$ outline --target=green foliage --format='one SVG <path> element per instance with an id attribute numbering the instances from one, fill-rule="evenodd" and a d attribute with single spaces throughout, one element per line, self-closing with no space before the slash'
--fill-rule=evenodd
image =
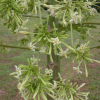
<path id="1" fill-rule="evenodd" d="M 39 10 L 40 22 L 41 22 L 40 26 L 35 25 L 36 28 L 32 34 L 32 32 L 20 31 L 20 33 L 25 34 L 32 36 L 31 43 L 28 44 L 29 48 L 34 51 L 35 51 L 35 44 L 37 47 L 39 43 L 39 46 L 38 57 L 36 60 L 34 57 L 29 60 L 28 61 L 28 65 L 23 65 L 15 66 L 16 70 L 16 72 L 9 74 L 12 75 L 17 75 L 14 77 L 18 78 L 19 83 L 17 86 L 21 93 L 23 98 L 27 100 L 30 98 L 31 99 L 36 99 L 36 96 L 38 96 L 38 100 L 39 100 L 41 96 L 43 100 L 47 100 L 47 98 L 44 93 L 46 93 L 50 96 L 55 99 L 78 100 L 80 99 L 83 100 L 83 98 L 87 100 L 87 97 L 89 93 L 80 92 L 76 91 L 78 90 L 86 84 L 84 82 L 79 88 L 78 86 L 74 84 L 74 86 L 67 78 L 67 82 L 64 82 L 64 81 L 59 74 L 60 80 L 61 81 L 58 81 L 53 84 L 49 83 L 52 78 L 51 72 L 52 74 L 53 70 L 47 68 L 45 71 L 47 73 L 43 74 L 42 75 L 41 69 L 38 64 L 39 58 L 39 52 L 48 54 L 50 55 L 50 59 L 53 64 L 54 60 L 53 56 L 58 55 L 63 56 L 67 59 L 67 54 L 72 55 L 70 56 L 70 60 L 72 59 L 71 56 L 75 56 L 73 60 L 77 60 L 78 62 L 78 67 L 73 67 L 73 69 L 75 69 L 77 73 L 82 73 L 79 68 L 82 62 L 84 62 L 85 67 L 86 77 L 88 76 L 88 73 L 86 65 L 88 61 L 92 62 L 94 61 L 100 63 L 100 61 L 89 58 L 92 56 L 89 52 L 88 43 L 83 45 L 83 44 L 75 46 L 74 47 L 73 38 L 73 24 L 79 24 L 82 26 L 79 27 L 75 26 L 75 30 L 81 34 L 83 39 L 83 41 L 86 37 L 86 36 L 88 29 L 82 25 L 83 20 L 84 21 L 86 21 L 91 18 L 97 13 L 96 9 L 90 7 L 94 3 L 92 2 L 83 2 L 83 0 L 74 2 L 63 0 L 65 1 L 60 1 L 56 0 L 57 4 L 58 5 L 46 5 L 44 0 L 42 2 L 35 0 L 33 3 L 33 9 L 31 13 L 34 14 L 32 13 L 38 14 L 38 10 Z M 7 23 L 11 23 L 7 25 L 9 26 L 7 27 L 12 28 L 13 32 L 17 32 L 21 25 L 23 28 L 23 26 L 28 20 L 28 18 L 25 22 L 22 21 L 20 13 L 29 7 L 27 5 L 28 1 L 24 3 L 25 8 L 22 6 L 20 4 L 22 4 L 21 2 L 20 0 L 17 2 L 12 1 L 6 6 L 9 8 L 5 8 L 3 12 L 3 7 L 4 6 L 8 3 L 4 0 L 1 1 L 2 5 L 1 9 L 0 10 L 2 19 L 4 16 Z M 47 24 L 43 25 L 42 23 L 41 10 L 41 5 L 46 6 L 44 7 L 51 8 L 47 10 L 50 12 L 50 16 L 58 18 L 59 23 L 61 23 L 64 28 L 68 26 L 70 29 L 66 30 L 68 31 L 71 30 L 71 40 L 72 46 L 68 45 L 65 41 L 68 37 L 68 34 L 65 33 L 67 32 L 63 30 L 61 31 L 60 32 L 53 21 L 53 28 L 49 27 L 49 20 L 47 16 Z M 13 9 L 11 8 L 13 4 L 11 3 L 14 3 L 18 5 L 18 3 L 21 10 L 16 10 L 13 6 Z M 29 41 L 29 39 L 24 39 L 23 38 L 22 43 Z M 65 47 L 67 47 L 68 48 L 64 51 L 62 47 L 62 43 Z M 3 13 L 6 12 L 7 14 Z M 54 55 L 53 53 L 54 50 Z M 68 73 L 69 75 L 69 70 Z"/>
<path id="2" fill-rule="evenodd" d="M 1 0 L 0 3 L 0 16 L 2 19 L 3 17 L 5 21 L 4 25 L 8 25 L 8 28 L 14 31 L 15 30 L 20 26 L 22 25 L 22 16 L 21 15 L 22 11 L 20 7 L 20 3 L 19 5 L 14 1 L 16 0 Z"/>

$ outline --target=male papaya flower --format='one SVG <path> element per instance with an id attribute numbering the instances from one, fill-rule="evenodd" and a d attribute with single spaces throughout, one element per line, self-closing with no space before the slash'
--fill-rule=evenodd
<path id="1" fill-rule="evenodd" d="M 33 57 L 29 59 L 32 61 L 32 65 L 33 65 L 37 62 L 38 58 L 35 58 L 33 54 Z M 39 60 L 40 62 L 40 59 Z"/>
<path id="2" fill-rule="evenodd" d="M 82 74 L 82 71 L 80 71 L 79 67 L 73 67 L 73 71 L 74 70 L 78 73 Z"/>
<path id="3" fill-rule="evenodd" d="M 57 88 L 57 82 L 55 80 L 53 85 L 52 88 L 53 89 Z"/>
<path id="4" fill-rule="evenodd" d="M 14 77 L 18 78 L 19 78 L 19 77 L 21 74 L 21 68 L 19 68 L 16 64 L 15 66 L 16 70 L 16 74 L 18 74 Z"/>
<path id="5" fill-rule="evenodd" d="M 78 51 L 82 53 L 86 52 L 85 51 L 85 48 L 88 48 L 86 46 L 86 42 L 85 44 L 81 44 L 81 46 L 77 48 Z"/>
<path id="6" fill-rule="evenodd" d="M 86 7 L 93 5 L 93 3 L 87 0 L 86 1 L 88 2 L 84 2 L 84 6 L 88 6 Z"/>
<path id="7" fill-rule="evenodd" d="M 57 54 L 57 55 L 61 56 L 65 56 L 67 58 L 68 49 L 64 50 L 66 51 L 62 51 Z"/>
<path id="8" fill-rule="evenodd" d="M 78 12 L 72 13 L 71 11 L 71 20 L 70 18 L 69 22 L 75 22 L 76 25 L 78 22 Z"/>
<path id="9" fill-rule="evenodd" d="M 51 69 L 46 68 L 45 71 L 46 74 L 53 75 L 53 70 Z"/>
<path id="10" fill-rule="evenodd" d="M 90 11 L 90 15 L 95 15 L 97 12 L 98 11 L 94 8 L 91 8 Z"/>
<path id="11" fill-rule="evenodd" d="M 25 90 L 24 88 L 23 91 L 20 91 L 21 95 L 21 97 L 25 100 L 27 100 Z"/>
<path id="12" fill-rule="evenodd" d="M 55 38 L 51 38 L 52 41 L 54 46 L 60 44 L 62 42 L 58 40 L 60 39 L 57 37 Z"/>
<path id="13" fill-rule="evenodd" d="M 46 53 L 46 50 L 47 48 L 43 46 L 40 48 L 40 52 L 42 53 Z"/>
<path id="14" fill-rule="evenodd" d="M 31 43 L 33 42 L 28 43 L 29 50 L 30 49 L 33 51 L 35 51 L 36 47 Z"/>
<path id="15" fill-rule="evenodd" d="M 21 84 L 20 81 L 17 86 L 17 87 L 20 91 Z"/>
<path id="16" fill-rule="evenodd" d="M 49 9 L 48 10 L 46 10 L 50 12 L 50 16 L 54 16 L 53 17 L 55 16 L 55 12 L 51 5 L 49 5 Z"/>

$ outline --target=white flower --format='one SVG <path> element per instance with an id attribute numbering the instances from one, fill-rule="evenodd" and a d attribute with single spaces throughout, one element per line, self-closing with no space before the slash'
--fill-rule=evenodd
<path id="1" fill-rule="evenodd" d="M 53 75 L 53 70 L 51 69 L 46 68 L 45 71 L 46 74 Z"/>
<path id="2" fill-rule="evenodd" d="M 42 53 L 45 53 L 46 51 L 46 47 L 42 46 L 40 49 L 41 54 Z"/>
<path id="3" fill-rule="evenodd" d="M 35 51 L 36 47 L 31 43 L 33 42 L 28 43 L 29 50 L 30 49 L 33 51 Z"/>
<path id="4" fill-rule="evenodd" d="M 32 65 L 33 65 L 37 62 L 37 58 L 34 57 L 34 54 L 33 57 L 29 59 L 32 61 Z M 40 59 L 39 60 L 40 62 Z"/>
<path id="5" fill-rule="evenodd" d="M 55 38 L 51 38 L 51 39 L 54 44 L 52 45 L 57 45 L 61 43 L 61 40 L 60 42 L 58 37 Z"/>
<path id="6" fill-rule="evenodd" d="M 19 77 L 21 74 L 21 68 L 20 68 L 16 65 L 15 64 L 16 72 L 17 76 L 14 77 L 18 78 L 19 78 Z"/>
<path id="7" fill-rule="evenodd" d="M 32 46 L 31 50 L 34 51 L 35 51 L 36 47 L 34 46 Z"/>
<path id="8" fill-rule="evenodd" d="M 86 1 L 88 2 L 84 2 L 85 5 L 83 6 L 87 6 L 92 5 L 92 2 L 90 2 L 87 0 Z"/>
<path id="9" fill-rule="evenodd" d="M 71 13 L 71 21 L 72 19 L 75 23 L 76 25 L 78 22 L 78 12 L 74 12 L 76 13 Z"/>
<path id="10" fill-rule="evenodd" d="M 68 51 L 68 49 L 64 50 L 66 51 L 62 51 L 57 54 L 57 55 L 62 56 L 66 56 L 66 55 Z"/>
<path id="11" fill-rule="evenodd" d="M 55 16 L 55 12 L 51 5 L 49 5 L 49 9 L 48 10 L 46 10 L 50 12 L 50 16 Z"/>
<path id="12" fill-rule="evenodd" d="M 82 53 L 84 53 L 84 49 L 86 48 L 86 42 L 85 44 L 81 44 L 81 46 L 77 48 L 78 51 Z"/>
<path id="13" fill-rule="evenodd" d="M 83 18 L 82 15 L 78 15 L 78 12 L 72 13 L 71 11 L 71 19 L 69 20 L 69 24 L 70 23 L 74 22 L 76 24 L 82 21 Z"/>
<path id="14" fill-rule="evenodd" d="M 54 82 L 54 86 L 53 84 L 52 89 L 55 89 L 57 86 L 57 84 L 55 80 Z"/>
<path id="15" fill-rule="evenodd" d="M 74 70 L 78 73 L 82 74 L 82 71 L 80 71 L 79 67 L 73 67 L 73 71 Z"/>
<path id="16" fill-rule="evenodd" d="M 97 12 L 98 11 L 94 8 L 91 8 L 90 11 L 90 15 L 95 15 Z"/>
<path id="17" fill-rule="evenodd" d="M 29 50 L 30 49 L 31 49 L 33 45 L 32 46 L 32 42 L 28 43 Z"/>
<path id="18" fill-rule="evenodd" d="M 23 100 L 27 100 L 25 96 L 25 91 L 23 94 L 23 91 L 21 97 L 25 99 Z"/>
<path id="19" fill-rule="evenodd" d="M 20 81 L 17 86 L 17 87 L 20 91 L 21 84 Z"/>

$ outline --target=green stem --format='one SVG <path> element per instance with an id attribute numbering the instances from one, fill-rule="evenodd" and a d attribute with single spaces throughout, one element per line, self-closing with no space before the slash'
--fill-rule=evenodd
<path id="1" fill-rule="evenodd" d="M 51 53 L 50 55 L 50 59 L 53 64 L 53 59 Z"/>
<path id="2" fill-rule="evenodd" d="M 37 64 L 38 65 L 40 54 L 39 50 L 38 53 L 38 57 L 36 65 Z"/>
<path id="3" fill-rule="evenodd" d="M 38 2 L 39 14 L 40 22 L 43 28 L 42 18 L 41 13 L 40 3 L 40 0 L 38 0 Z"/>
<path id="4" fill-rule="evenodd" d="M 72 23 L 70 23 L 71 35 L 71 43 L 73 47 L 73 36 L 72 27 Z"/>
<path id="5" fill-rule="evenodd" d="M 70 70 L 71 60 L 71 56 L 70 56 L 68 69 L 67 80 L 67 84 L 68 82 L 70 78 L 69 79 Z"/>

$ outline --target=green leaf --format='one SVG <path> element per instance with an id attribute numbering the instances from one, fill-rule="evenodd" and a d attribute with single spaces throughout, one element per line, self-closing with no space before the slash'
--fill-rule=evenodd
<path id="1" fill-rule="evenodd" d="M 35 98 L 39 90 L 40 84 L 37 86 L 37 88 L 33 96 L 33 100 Z"/>

